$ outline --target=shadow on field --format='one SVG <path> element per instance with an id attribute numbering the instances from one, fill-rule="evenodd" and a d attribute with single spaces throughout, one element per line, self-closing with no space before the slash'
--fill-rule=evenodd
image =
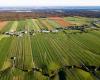
<path id="1" fill-rule="evenodd" d="M 59 80 L 68 80 L 66 78 L 66 74 L 64 70 L 60 70 L 58 73 L 59 77 Z"/>

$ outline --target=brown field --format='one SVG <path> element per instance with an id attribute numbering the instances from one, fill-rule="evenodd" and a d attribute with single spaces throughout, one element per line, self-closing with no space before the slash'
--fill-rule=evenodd
<path id="1" fill-rule="evenodd" d="M 2 28 L 5 27 L 5 25 L 9 22 L 7 21 L 0 21 L 0 30 L 4 29 Z"/>
<path id="2" fill-rule="evenodd" d="M 69 27 L 73 25 L 73 24 L 69 22 L 64 20 L 63 18 L 59 17 L 50 17 L 50 19 L 54 20 L 63 27 Z"/>

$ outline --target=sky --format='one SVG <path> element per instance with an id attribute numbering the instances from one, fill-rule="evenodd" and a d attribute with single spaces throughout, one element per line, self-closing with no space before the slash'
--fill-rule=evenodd
<path id="1" fill-rule="evenodd" d="M 4 6 L 2 7 L 7 6 L 100 6 L 100 0 L 0 0 L 0 7 L 1 7 Z"/>

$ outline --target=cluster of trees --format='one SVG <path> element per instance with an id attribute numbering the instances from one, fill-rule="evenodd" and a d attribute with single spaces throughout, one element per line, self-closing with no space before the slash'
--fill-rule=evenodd
<path id="1" fill-rule="evenodd" d="M 38 11 L 28 12 L 0 12 L 0 20 L 15 20 L 29 18 L 36 18 L 38 17 L 42 18 L 54 16 L 53 17 L 59 16 L 59 17 L 63 16 L 61 17 L 66 16 L 78 16 L 91 17 L 100 17 L 100 11 L 96 11 L 82 10 L 68 10 L 64 9 L 62 10 L 61 8 L 62 12 L 57 12 L 57 10 L 51 10 L 53 11 L 49 10 L 41 10 L 43 11 L 39 10 L 41 11 L 36 10 Z"/>

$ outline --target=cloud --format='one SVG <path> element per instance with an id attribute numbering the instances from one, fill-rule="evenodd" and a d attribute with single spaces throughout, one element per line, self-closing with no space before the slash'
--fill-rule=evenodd
<path id="1" fill-rule="evenodd" d="M 100 4 L 100 0 L 0 0 L 0 6 L 99 6 Z"/>

